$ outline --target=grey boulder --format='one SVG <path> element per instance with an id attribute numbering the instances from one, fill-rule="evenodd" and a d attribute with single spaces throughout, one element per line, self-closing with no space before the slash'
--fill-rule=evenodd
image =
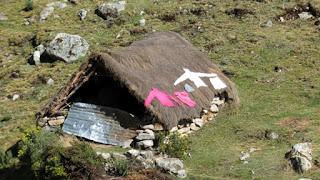
<path id="1" fill-rule="evenodd" d="M 59 33 L 50 43 L 48 47 L 46 49 L 47 54 L 52 57 L 62 60 L 68 63 L 74 62 L 80 58 L 85 56 L 89 48 L 89 45 L 86 40 L 81 37 L 77 35 L 72 35 L 64 33 Z"/>
<path id="2" fill-rule="evenodd" d="M 174 158 L 166 158 L 160 157 L 155 160 L 156 162 L 156 166 L 164 170 L 174 174 L 178 175 L 182 177 L 184 177 L 186 176 L 186 172 L 181 170 L 184 170 L 184 166 L 182 161 L 180 159 Z"/>
<path id="3" fill-rule="evenodd" d="M 109 3 L 105 3 L 99 6 L 96 10 L 96 14 L 102 18 L 106 20 L 118 17 L 121 10 L 122 12 L 125 8 L 126 1 L 119 1 L 117 2 Z"/>
<path id="4" fill-rule="evenodd" d="M 303 173 L 307 171 L 312 168 L 312 147 L 311 143 L 298 143 L 300 144 L 295 144 L 290 151 L 286 154 L 286 156 L 291 162 L 293 169 L 299 173 Z"/>

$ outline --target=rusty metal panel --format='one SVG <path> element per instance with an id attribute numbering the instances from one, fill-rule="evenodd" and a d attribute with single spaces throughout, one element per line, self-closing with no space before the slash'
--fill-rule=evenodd
<path id="1" fill-rule="evenodd" d="M 121 146 L 126 141 L 131 139 L 136 136 L 136 132 L 132 129 L 136 128 L 135 126 L 138 124 L 139 120 L 132 115 L 124 111 L 118 109 L 107 107 L 90 104 L 82 103 L 74 103 L 71 107 L 62 128 L 64 132 L 88 139 L 97 142 L 105 144 L 117 145 Z"/>

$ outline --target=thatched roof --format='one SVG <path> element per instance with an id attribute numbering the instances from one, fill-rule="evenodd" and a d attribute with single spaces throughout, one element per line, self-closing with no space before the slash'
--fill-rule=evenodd
<path id="1" fill-rule="evenodd" d="M 194 109 L 186 106 L 166 107 L 154 100 L 151 106 L 146 107 L 167 129 L 177 125 L 179 120 L 199 117 L 202 109 L 209 109 L 212 98 L 218 95 L 226 98 L 227 102 L 231 104 L 237 104 L 239 101 L 237 92 L 234 85 L 218 68 L 212 61 L 178 34 L 171 32 L 165 32 L 163 33 L 154 33 L 142 40 L 134 42 L 129 47 L 106 53 L 100 53 L 92 55 L 86 63 L 81 66 L 79 71 L 75 73 L 67 85 L 63 87 L 47 106 L 46 105 L 39 116 L 51 116 L 58 113 L 67 104 L 71 97 L 90 77 L 98 67 L 105 69 L 105 72 L 110 74 L 114 79 L 127 88 L 129 93 L 134 96 L 137 100 L 143 104 L 151 89 L 155 87 L 161 90 L 171 93 L 184 90 L 184 83 L 194 84 L 189 80 L 174 86 L 174 81 L 184 73 L 183 68 L 187 68 L 194 72 L 211 73 L 216 73 L 218 76 L 228 87 L 222 90 L 215 90 L 210 84 L 209 79 L 203 79 L 208 87 L 195 88 L 195 91 L 191 92 L 190 97 L 198 103 Z"/>

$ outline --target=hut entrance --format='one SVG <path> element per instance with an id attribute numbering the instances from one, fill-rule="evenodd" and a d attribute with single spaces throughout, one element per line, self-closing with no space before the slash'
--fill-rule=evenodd
<path id="1" fill-rule="evenodd" d="M 152 123 L 152 119 L 150 113 L 148 113 L 143 103 L 139 102 L 129 91 L 126 87 L 122 85 L 117 81 L 114 78 L 111 73 L 105 72 L 105 70 L 98 70 L 90 78 L 85 84 L 81 86 L 79 90 L 75 93 L 71 99 L 71 102 L 78 102 L 108 107 L 118 109 L 129 113 L 135 117 L 139 119 L 139 125 L 149 124 Z M 130 122 L 127 123 L 130 124 Z"/>

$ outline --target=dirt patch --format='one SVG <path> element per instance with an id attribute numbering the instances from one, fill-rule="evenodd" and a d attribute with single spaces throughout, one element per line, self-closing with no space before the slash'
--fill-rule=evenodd
<path id="1" fill-rule="evenodd" d="M 306 131 L 310 125 L 310 120 L 305 118 L 288 117 L 288 118 L 283 119 L 276 123 L 278 125 L 282 127 L 286 127 L 294 130 L 295 131 Z"/>
<path id="2" fill-rule="evenodd" d="M 248 15 L 252 15 L 256 13 L 252 10 L 239 8 L 233 8 L 235 9 L 231 9 L 224 12 L 227 14 L 227 15 L 235 17 L 240 19 L 246 17 Z"/>
<path id="3" fill-rule="evenodd" d="M 164 13 L 160 15 L 159 16 L 158 18 L 163 21 L 167 22 L 171 22 L 176 21 L 176 13 L 172 12 L 166 12 L 168 13 Z"/>
<path id="4" fill-rule="evenodd" d="M 299 14 L 305 12 L 310 14 L 314 17 L 320 17 L 320 11 L 313 6 L 309 3 L 305 4 L 299 4 L 295 6 L 292 8 L 287 8 L 284 13 L 276 17 L 276 20 L 279 21 L 287 21 L 299 19 Z"/>

